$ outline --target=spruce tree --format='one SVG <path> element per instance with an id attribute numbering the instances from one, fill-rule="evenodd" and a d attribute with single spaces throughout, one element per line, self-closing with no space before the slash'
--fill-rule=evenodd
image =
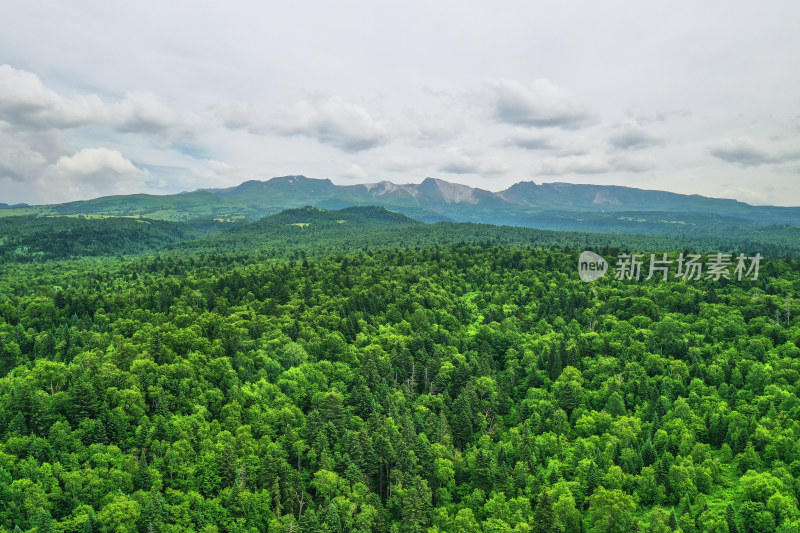
<path id="1" fill-rule="evenodd" d="M 734 509 L 731 503 L 728 503 L 726 511 L 726 521 L 728 525 L 729 533 L 739 533 L 739 528 L 738 528 Z"/>
<path id="2" fill-rule="evenodd" d="M 534 511 L 534 519 L 533 521 L 534 531 L 545 533 L 558 533 L 558 529 L 555 523 L 555 517 L 550 497 L 547 490 L 543 490 L 540 495 Z"/>
<path id="3" fill-rule="evenodd" d="M 146 491 L 150 490 L 152 481 L 149 467 L 146 458 L 146 452 L 142 450 L 139 460 L 137 469 L 134 476 L 134 488 L 137 490 L 141 490 Z"/>
<path id="4" fill-rule="evenodd" d="M 451 424 L 452 431 L 456 445 L 462 448 L 473 439 L 473 414 L 469 404 L 465 399 L 465 395 L 463 392 L 454 402 L 452 414 L 453 419 Z"/>
<path id="5" fill-rule="evenodd" d="M 87 515 L 87 517 L 83 524 L 82 533 L 93 533 L 97 530 L 95 521 L 94 512 L 90 509 Z"/>
<path id="6" fill-rule="evenodd" d="M 41 509 L 38 514 L 35 522 L 36 526 L 36 533 L 54 533 L 55 531 L 53 521 L 50 512 L 44 509 Z"/>
<path id="7" fill-rule="evenodd" d="M 657 455 L 651 439 L 649 437 L 642 447 L 641 452 L 641 456 L 642 462 L 644 466 L 649 466 L 655 463 L 657 459 Z"/>
<path id="8" fill-rule="evenodd" d="M 12 434 L 16 433 L 18 435 L 22 436 L 28 433 L 24 414 L 19 410 L 13 419 L 9 428 L 9 429 Z"/>
<path id="9" fill-rule="evenodd" d="M 674 531 L 678 529 L 678 526 L 679 528 L 677 517 L 674 508 L 671 511 L 669 519 L 669 525 L 670 529 Z"/>

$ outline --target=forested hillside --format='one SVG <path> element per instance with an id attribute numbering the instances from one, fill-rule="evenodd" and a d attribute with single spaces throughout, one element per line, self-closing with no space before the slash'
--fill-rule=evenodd
<path id="1" fill-rule="evenodd" d="M 6 262 L 38 262 L 51 260 L 124 254 L 137 254 L 160 249 L 169 244 L 219 233 L 237 224 L 210 219 L 198 219 L 185 223 L 181 223 L 150 219 L 119 217 L 89 217 L 48 216 L 40 217 L 27 216 L 0 218 L 0 265 Z"/>
<path id="2" fill-rule="evenodd" d="M 136 217 L 32 216 L 0 218 L 0 276 L 5 265 L 24 263 L 47 265 L 46 261 L 159 253 L 173 256 L 190 257 L 237 254 L 244 263 L 259 259 L 283 259 L 297 257 L 323 257 L 330 254 L 369 250 L 436 246 L 465 243 L 486 243 L 543 248 L 578 247 L 636 252 L 674 250 L 759 253 L 766 256 L 800 258 L 800 228 L 773 226 L 744 229 L 732 226 L 722 227 L 716 219 L 698 223 L 707 225 L 705 232 L 694 232 L 689 229 L 663 234 L 641 235 L 629 227 L 619 227 L 620 232 L 555 231 L 485 224 L 440 222 L 427 224 L 381 207 L 365 206 L 328 210 L 307 207 L 286 210 L 253 222 L 230 218 L 202 218 L 179 222 Z M 663 220 L 662 225 L 677 225 Z M 649 224 L 638 220 L 635 224 Z"/>
<path id="3" fill-rule="evenodd" d="M 484 243 L 419 246 L 316 255 L 250 253 L 171 253 L 133 258 L 3 266 L 0 298 L 0 530 L 85 532 L 216 531 L 629 532 L 787 532 L 800 530 L 800 266 L 796 260 L 766 259 L 757 281 L 615 281 L 611 275 L 588 285 L 577 279 L 578 248 L 540 249 Z"/>

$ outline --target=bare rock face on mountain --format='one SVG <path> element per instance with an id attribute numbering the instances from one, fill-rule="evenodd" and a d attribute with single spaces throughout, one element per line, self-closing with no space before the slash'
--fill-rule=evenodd
<path id="1" fill-rule="evenodd" d="M 596 205 L 611 206 L 620 206 L 621 202 L 609 191 L 598 191 L 592 203 Z"/>

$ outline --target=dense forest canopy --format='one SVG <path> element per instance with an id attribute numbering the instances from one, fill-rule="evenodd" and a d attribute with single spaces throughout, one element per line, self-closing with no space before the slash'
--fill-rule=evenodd
<path id="1" fill-rule="evenodd" d="M 260 230 L 265 240 L 229 249 L 220 235 L 195 252 L 182 248 L 130 257 L 2 264 L 0 279 L 0 531 L 127 532 L 229 531 L 628 532 L 800 532 L 800 265 L 795 259 L 764 258 L 758 280 L 616 280 L 612 275 L 588 284 L 578 279 L 577 259 L 587 236 L 539 233 L 560 240 L 528 245 L 481 240 L 483 225 L 473 239 L 433 239 L 441 224 L 376 227 L 373 241 L 365 225 L 316 254 L 313 240 L 279 248 L 282 232 L 315 232 L 294 219 Z M 430 240 L 409 246 L 378 246 L 384 236 L 426 230 Z M 317 234 L 320 241 L 343 231 L 338 219 Z M 607 260 L 625 243 L 609 236 Z M 665 242 L 653 240 L 642 250 L 656 252 Z"/>
<path id="2" fill-rule="evenodd" d="M 800 228 L 789 226 L 744 227 L 703 221 L 688 227 L 668 221 L 660 221 L 671 228 L 669 232 L 650 232 L 627 226 L 599 226 L 593 231 L 554 231 L 512 226 L 498 226 L 487 224 L 442 222 L 427 224 L 393 211 L 373 206 L 359 206 L 330 211 L 307 206 L 299 209 L 289 209 L 256 221 L 249 221 L 233 217 L 197 218 L 182 222 L 133 217 L 83 216 L 19 216 L 0 218 L 0 270 L 7 263 L 40 263 L 44 261 L 143 254 L 150 252 L 194 257 L 206 254 L 241 254 L 245 261 L 293 257 L 299 254 L 321 256 L 334 253 L 467 243 L 485 243 L 546 248 L 580 247 L 595 249 L 625 249 L 632 252 L 686 250 L 706 252 L 727 252 L 760 253 L 766 256 L 800 258 Z M 570 223 L 564 222 L 559 227 L 573 228 Z M 655 218 L 667 216 L 663 213 L 654 213 Z M 647 223 L 637 219 L 637 226 Z"/>

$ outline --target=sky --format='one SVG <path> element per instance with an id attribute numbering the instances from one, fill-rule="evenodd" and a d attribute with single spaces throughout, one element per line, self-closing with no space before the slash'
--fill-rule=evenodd
<path id="1" fill-rule="evenodd" d="M 519 181 L 612 184 L 736 199 L 754 204 L 800 205 L 800 2 L 795 0 L 753 1 L 503 1 L 308 2 L 98 1 L 50 1 L 0 2 L 0 203 L 53 203 L 138 192 L 165 194 L 200 188 L 233 186 L 246 180 L 298 174 L 345 184 L 378 182 L 417 183 L 429 176 L 498 192 Z"/>

